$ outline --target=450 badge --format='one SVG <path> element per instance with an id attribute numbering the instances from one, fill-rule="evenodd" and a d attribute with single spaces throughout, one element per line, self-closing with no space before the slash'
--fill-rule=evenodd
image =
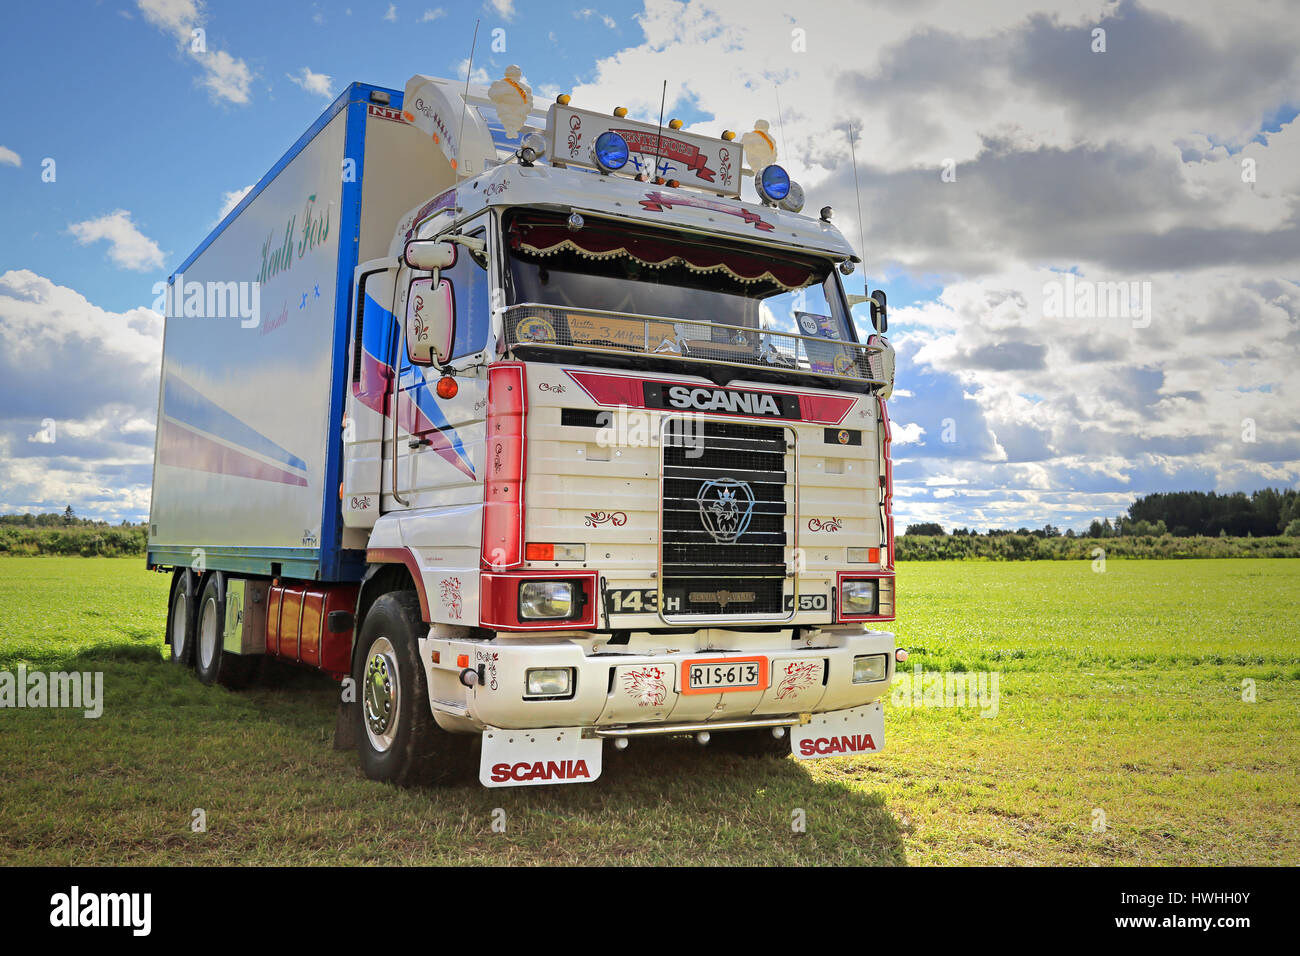
<path id="1" fill-rule="evenodd" d="M 658 592 L 654 589 L 621 589 L 606 591 L 606 614 L 627 614 L 658 613 Z M 800 594 L 799 599 L 799 611 L 825 611 L 829 607 L 827 594 Z M 666 601 L 667 613 L 681 613 L 680 598 L 669 596 Z M 794 595 L 785 595 L 785 611 L 793 609 Z M 744 613 L 743 609 L 739 609 L 737 613 Z"/>

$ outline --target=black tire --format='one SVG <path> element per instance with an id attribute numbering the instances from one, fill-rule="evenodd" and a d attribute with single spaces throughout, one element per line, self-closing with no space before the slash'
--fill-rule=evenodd
<path id="1" fill-rule="evenodd" d="M 234 690 L 248 685 L 256 662 L 255 658 L 226 653 L 223 646 L 226 613 L 224 576 L 215 573 L 209 576 L 198 601 L 192 640 L 195 669 L 200 681 L 206 685 L 219 684 Z"/>
<path id="2" fill-rule="evenodd" d="M 398 591 L 379 596 L 365 615 L 354 655 L 353 673 L 356 701 L 351 703 L 358 754 L 363 771 L 370 779 L 402 786 L 450 784 L 466 777 L 471 763 L 473 737 L 450 733 L 438 726 L 431 712 L 425 672 L 419 657 L 419 639 L 428 629 L 421 616 L 418 596 L 412 591 Z"/>
<path id="3" fill-rule="evenodd" d="M 171 661 L 175 664 L 187 667 L 193 666 L 194 657 L 195 609 L 197 603 L 189 592 L 190 573 L 186 571 L 178 571 L 174 576 L 170 594 L 166 627 Z"/>
<path id="4" fill-rule="evenodd" d="M 791 748 L 788 727 L 786 733 L 779 738 L 773 736 L 771 728 L 757 728 L 746 730 L 719 732 L 712 736 L 709 748 L 741 757 L 769 757 L 778 758 L 790 756 Z"/>

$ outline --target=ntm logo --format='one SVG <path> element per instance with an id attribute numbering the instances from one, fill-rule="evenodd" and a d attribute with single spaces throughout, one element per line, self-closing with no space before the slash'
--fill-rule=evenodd
<path id="1" fill-rule="evenodd" d="M 57 893 L 51 897 L 50 925 L 56 927 L 131 927 L 134 936 L 148 936 L 151 929 L 151 893 L 82 893 L 75 884 L 68 893 Z"/>

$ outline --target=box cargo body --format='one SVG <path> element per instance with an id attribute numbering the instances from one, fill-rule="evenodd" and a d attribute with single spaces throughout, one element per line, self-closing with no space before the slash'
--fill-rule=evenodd
<path id="1" fill-rule="evenodd" d="M 341 469 L 341 422 L 349 362 L 347 328 L 353 270 L 358 261 L 385 255 L 401 214 L 437 190 L 434 144 L 400 117 L 402 93 L 354 82 L 172 275 L 165 330 L 148 547 L 150 564 L 329 580 L 356 580 L 363 570 L 364 551 L 342 549 L 339 493 Z M 258 305 L 256 316 L 233 308 L 232 288 L 243 306 Z"/>

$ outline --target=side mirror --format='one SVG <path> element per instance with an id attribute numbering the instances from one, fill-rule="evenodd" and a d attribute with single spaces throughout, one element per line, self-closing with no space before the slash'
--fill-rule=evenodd
<path id="1" fill-rule="evenodd" d="M 872 324 L 880 334 L 885 334 L 888 328 L 887 311 L 887 298 L 884 290 L 876 289 L 871 292 L 870 299 L 870 312 Z"/>
<path id="2" fill-rule="evenodd" d="M 454 330 L 454 304 L 450 282 L 440 278 L 420 278 L 412 281 L 408 294 L 405 327 L 408 360 L 416 366 L 445 365 L 451 356 Z"/>
<path id="3" fill-rule="evenodd" d="M 409 240 L 405 246 L 404 259 L 407 265 L 414 269 L 425 271 L 438 271 L 453 266 L 456 260 L 457 249 L 454 243 L 437 240 Z"/>

